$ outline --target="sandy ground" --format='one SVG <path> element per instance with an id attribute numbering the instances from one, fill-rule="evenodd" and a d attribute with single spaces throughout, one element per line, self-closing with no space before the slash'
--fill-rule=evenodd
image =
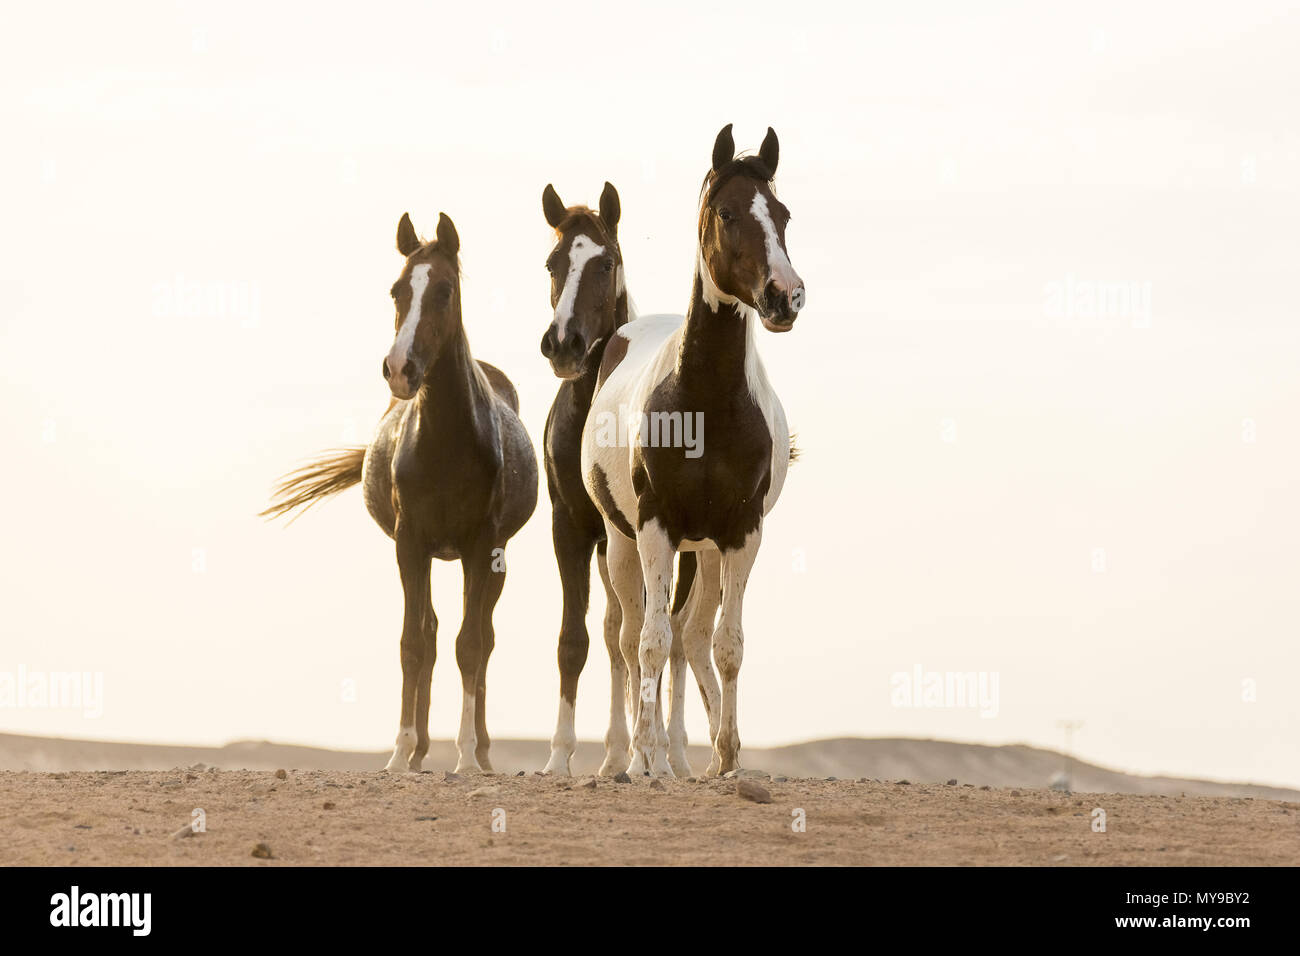
<path id="1" fill-rule="evenodd" d="M 188 771 L 0 772 L 0 865 L 473 865 L 702 864 L 725 865 L 1294 865 L 1300 862 L 1300 803 L 1244 798 L 1065 793 L 1043 790 L 861 780 L 753 779 L 770 791 L 771 803 L 755 803 L 738 795 L 739 781 L 726 779 L 613 782 L 607 778 L 479 775 L 457 778 L 442 771 L 390 776 L 380 772 L 212 770 L 197 765 Z M 207 831 L 179 838 L 197 807 L 204 812 Z M 1093 809 L 1106 813 L 1106 833 L 1092 831 Z M 258 843 L 267 846 L 270 858 L 253 855 Z M 794 831 L 800 810 L 807 830 Z"/>

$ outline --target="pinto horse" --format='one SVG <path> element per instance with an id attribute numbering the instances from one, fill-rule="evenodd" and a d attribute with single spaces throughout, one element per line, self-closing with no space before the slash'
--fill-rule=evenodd
<path id="1" fill-rule="evenodd" d="M 561 680 L 557 722 L 545 773 L 567 775 L 576 745 L 574 722 L 578 681 L 589 651 L 586 621 L 590 594 L 590 567 L 593 550 L 606 592 L 604 635 L 611 662 L 610 724 L 605 739 L 606 755 L 599 773 L 610 776 L 626 769 L 630 740 L 624 708 L 633 702 L 627 686 L 628 674 L 619 645 L 622 611 L 611 586 L 605 558 L 606 538 L 603 520 L 584 487 L 580 463 L 582 435 L 604 349 L 611 335 L 636 316 L 627 289 L 617 231 L 622 208 L 616 188 L 606 181 L 596 210 L 580 205 L 566 207 L 550 183 L 542 195 L 543 213 L 557 240 L 545 263 L 551 278 L 550 300 L 554 316 L 541 341 L 541 350 L 562 382 L 547 418 L 543 446 L 547 485 L 552 508 L 553 544 L 562 585 L 563 607 L 557 654 Z M 669 732 L 663 729 L 661 697 L 656 696 L 657 732 L 662 745 L 672 738 L 670 769 L 683 776 L 690 772 L 686 758 L 682 682 L 675 680 Z M 694 576 L 694 555 L 685 555 L 680 570 L 679 600 L 674 610 L 680 612 Z M 680 640 L 674 646 L 674 676 L 684 672 Z"/>
<path id="2" fill-rule="evenodd" d="M 505 582 L 504 546 L 534 512 L 539 474 L 534 449 L 518 414 L 518 397 L 510 380 L 499 370 L 472 357 L 462 321 L 458 234 L 450 218 L 441 214 L 434 242 L 421 241 L 406 213 L 397 226 L 397 247 L 406 262 L 391 292 L 396 312 L 396 338 L 381 367 L 393 398 L 368 448 L 352 448 L 321 459 L 283 478 L 272 504 L 263 514 L 275 518 L 360 482 L 369 514 L 394 541 L 405 601 L 400 653 L 403 677 L 399 730 L 387 771 L 418 771 L 427 752 L 431 676 L 436 654 L 437 619 L 431 603 L 431 560 L 461 560 L 464 577 L 464 612 L 455 652 L 462 678 L 463 704 L 458 739 L 457 771 L 491 771 L 485 713 L 485 670 L 494 645 L 493 612 Z"/>
<path id="3" fill-rule="evenodd" d="M 806 298 L 803 284 L 790 262 L 784 237 L 789 213 L 771 190 L 778 159 L 778 139 L 770 127 L 757 155 L 736 157 L 730 124 L 717 136 L 699 204 L 697 262 L 690 306 L 684 321 L 675 316 L 646 316 L 619 329 L 605 347 L 591 409 L 583 432 L 581 460 L 584 482 L 606 523 L 608 572 L 622 609 L 620 644 L 628 668 L 640 687 L 630 772 L 657 773 L 656 735 L 648 691 L 658 684 L 674 641 L 670 605 L 673 557 L 678 550 L 697 552 L 699 586 L 691 596 L 690 618 L 699 626 L 685 628 L 684 647 L 707 703 L 715 753 L 707 773 L 725 773 L 738 767 L 737 684 L 743 651 L 742 608 L 744 592 L 761 540 L 763 522 L 782 490 L 792 450 L 785 413 L 770 383 L 757 349 L 758 324 L 774 332 L 789 332 Z M 722 678 L 721 698 L 707 661 L 710 643 Z M 696 448 L 682 447 L 685 425 L 696 422 Z M 721 580 L 721 615 L 709 641 L 709 629 L 718 600 Z"/>

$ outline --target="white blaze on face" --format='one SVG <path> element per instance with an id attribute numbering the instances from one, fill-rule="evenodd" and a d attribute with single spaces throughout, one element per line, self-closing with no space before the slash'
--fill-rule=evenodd
<path id="1" fill-rule="evenodd" d="M 581 277 L 586 265 L 591 259 L 604 253 L 605 247 L 595 243 L 585 235 L 578 235 L 571 241 L 569 253 L 569 269 L 555 309 L 556 342 L 562 344 L 567 333 L 567 326 L 573 317 Z"/>
<path id="2" fill-rule="evenodd" d="M 409 280 L 412 294 L 409 309 L 398 330 L 396 338 L 388 357 L 388 366 L 393 376 L 400 375 L 410 354 L 420 319 L 423 299 L 428 283 L 431 266 L 427 263 L 413 267 Z"/>
<path id="3" fill-rule="evenodd" d="M 770 277 L 781 290 L 791 297 L 791 304 L 797 312 L 802 305 L 803 295 L 802 282 L 795 272 L 787 254 L 781 243 L 766 198 L 757 190 L 749 209 L 763 230 Z"/>

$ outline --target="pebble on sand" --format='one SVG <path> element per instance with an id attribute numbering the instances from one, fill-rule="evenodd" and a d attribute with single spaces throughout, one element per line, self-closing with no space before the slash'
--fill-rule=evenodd
<path id="1" fill-rule="evenodd" d="M 613 777 L 614 783 L 627 784 L 631 783 L 631 779 L 626 771 L 622 771 Z"/>
<path id="2" fill-rule="evenodd" d="M 277 779 L 282 780 L 287 780 L 287 772 L 283 769 L 277 769 L 274 775 Z"/>
<path id="3" fill-rule="evenodd" d="M 268 844 L 259 841 L 252 849 L 251 856 L 262 859 L 269 859 L 273 858 L 272 851 Z"/>
<path id="4" fill-rule="evenodd" d="M 738 781 L 736 791 L 741 798 L 762 804 L 772 803 L 771 793 L 765 788 L 751 780 L 742 778 Z"/>

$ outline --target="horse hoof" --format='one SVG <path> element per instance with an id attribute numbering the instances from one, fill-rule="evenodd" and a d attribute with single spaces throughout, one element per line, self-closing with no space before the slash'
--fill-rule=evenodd
<path id="1" fill-rule="evenodd" d="M 571 776 L 569 759 L 553 753 L 542 772 L 547 775 L 562 776 Z"/>

